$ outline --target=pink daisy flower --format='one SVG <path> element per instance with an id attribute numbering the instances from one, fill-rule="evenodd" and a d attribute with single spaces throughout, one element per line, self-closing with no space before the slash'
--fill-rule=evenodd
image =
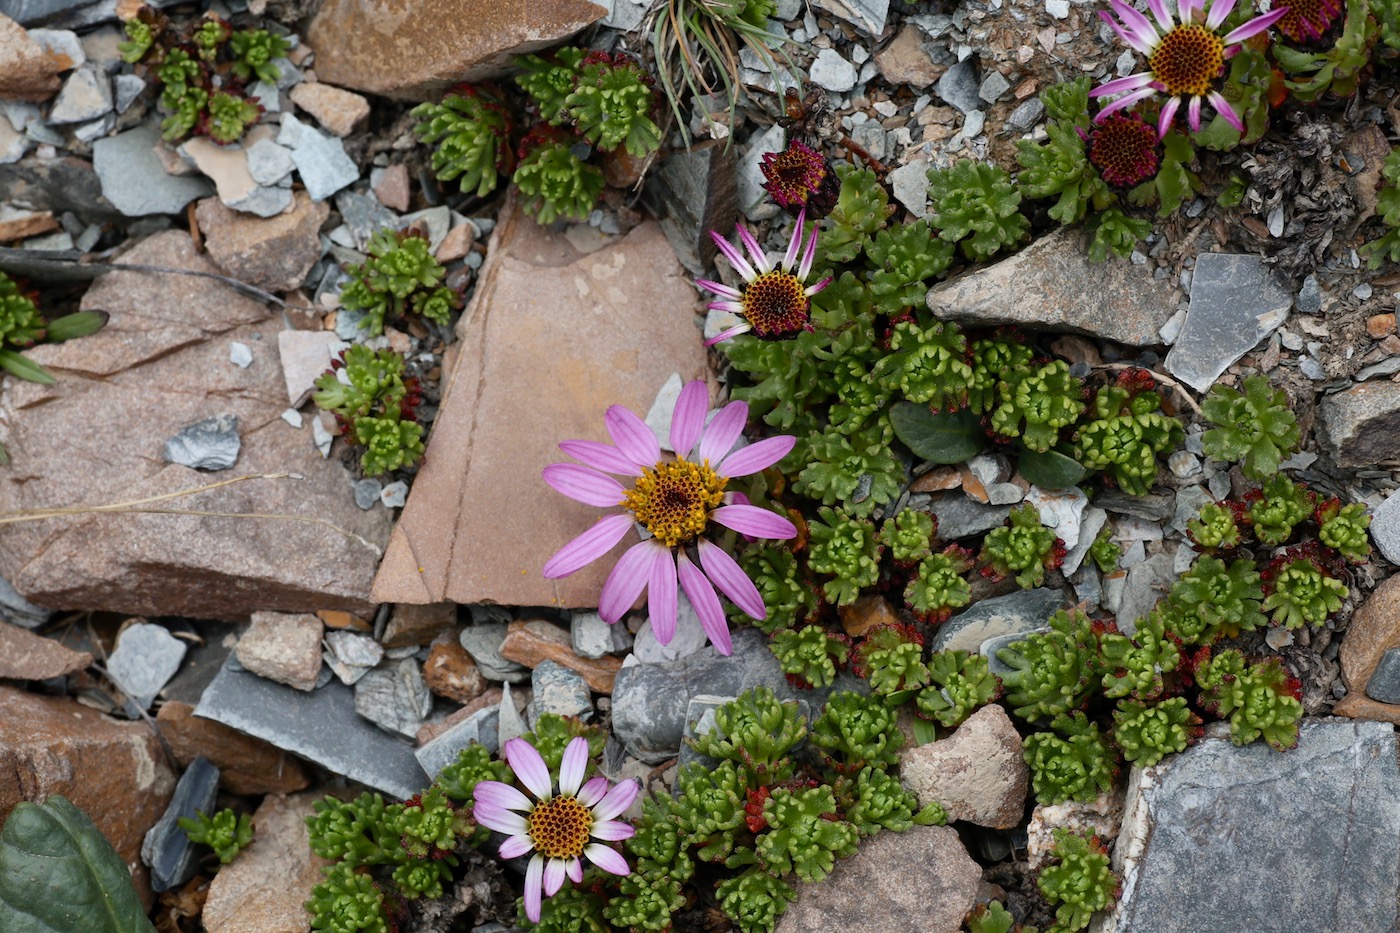
<path id="1" fill-rule="evenodd" d="M 756 587 L 731 556 L 704 536 L 714 523 L 757 538 L 784 539 L 797 535 L 792 521 L 771 511 L 739 502 L 724 490 L 730 479 L 758 473 L 781 460 L 796 444 L 793 435 L 779 435 L 736 449 L 748 416 L 748 404 L 736 400 L 722 407 L 707 426 L 708 399 L 705 383 L 696 380 L 683 387 L 674 408 L 669 438 L 676 459 L 664 459 L 656 436 L 640 417 L 621 405 L 610 406 L 604 422 L 615 446 L 583 439 L 561 442 L 560 449 L 581 462 L 554 464 L 544 468 L 543 477 L 554 489 L 577 501 L 598 507 L 621 506 L 626 512 L 606 516 L 561 549 L 544 565 L 543 576 L 553 579 L 567 576 L 606 554 L 638 523 L 651 535 L 625 552 L 617 561 L 602 588 L 598 609 L 605 622 L 616 622 L 647 589 L 652 628 L 660 644 L 669 644 L 675 632 L 679 588 L 684 590 L 712 644 L 725 656 L 732 652 L 730 633 L 716 588 L 753 619 L 765 619 L 767 610 Z M 630 489 L 607 474 L 620 474 L 632 480 Z"/>
<path id="2" fill-rule="evenodd" d="M 507 860 L 534 852 L 527 865 L 524 894 L 526 914 L 532 923 L 540 922 L 542 897 L 551 897 L 560 889 L 566 876 L 576 883 L 583 881 L 583 857 L 609 874 L 630 875 L 630 867 L 623 856 L 604 842 L 628 839 L 636 832 L 630 824 L 615 819 L 633 803 L 641 788 L 631 779 L 613 786 L 601 775 L 583 784 L 589 757 L 587 738 L 574 737 L 564 751 L 558 778 L 558 792 L 554 793 L 554 781 L 540 753 L 521 737 L 506 742 L 502 753 L 518 780 L 536 797 L 533 801 L 513 785 L 491 780 L 479 782 L 474 789 L 474 818 L 478 824 L 510 836 L 500 847 L 499 856 Z"/>
<path id="3" fill-rule="evenodd" d="M 818 233 L 814 226 L 804 251 L 802 245 L 806 208 L 798 216 L 789 245 L 780 264 L 776 267 L 744 224 L 737 225 L 737 232 L 749 255 L 747 260 L 735 246 L 714 231 L 709 233 L 719 249 L 744 280 L 744 288 L 740 290 L 708 279 L 696 279 L 696 285 L 718 296 L 721 300 L 710 303 L 707 308 L 732 312 L 744 318 L 744 322 L 706 341 L 708 346 L 750 331 L 761 339 L 787 339 L 812 328 L 810 321 L 810 298 L 825 288 L 831 280 L 830 276 L 811 286 L 805 284 L 814 262 Z"/>
<path id="4" fill-rule="evenodd" d="M 1093 90 L 1093 97 L 1117 97 L 1094 118 L 1098 123 L 1144 99 L 1160 95 L 1167 97 L 1158 120 L 1158 136 L 1164 136 L 1171 127 L 1184 100 L 1187 104 L 1189 126 L 1193 132 L 1200 129 L 1203 103 L 1207 102 L 1237 130 L 1244 133 L 1243 123 L 1215 84 L 1224 72 L 1224 61 L 1238 52 L 1243 41 L 1263 32 L 1287 14 L 1286 7 L 1255 17 L 1222 37 L 1218 32 L 1236 5 L 1236 0 L 1214 0 L 1207 15 L 1203 0 L 1178 0 L 1177 19 L 1173 19 L 1162 0 L 1148 0 L 1152 21 L 1123 0 L 1109 0 L 1116 18 L 1103 10 L 1098 14 L 1126 44 L 1148 57 L 1148 70 L 1106 82 Z"/>

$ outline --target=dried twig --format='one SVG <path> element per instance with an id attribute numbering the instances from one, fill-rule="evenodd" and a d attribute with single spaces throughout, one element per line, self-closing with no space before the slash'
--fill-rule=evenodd
<path id="1" fill-rule="evenodd" d="M 1176 389 L 1197 416 L 1204 417 L 1201 408 L 1191 395 L 1186 386 L 1174 378 L 1153 370 L 1146 369 L 1138 365 L 1126 363 L 1102 363 L 1092 368 L 1100 369 L 1115 370 L 1140 369 L 1148 373 L 1157 380 Z"/>

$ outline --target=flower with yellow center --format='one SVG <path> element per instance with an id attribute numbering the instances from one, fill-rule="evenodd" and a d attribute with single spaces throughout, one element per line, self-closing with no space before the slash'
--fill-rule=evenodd
<path id="1" fill-rule="evenodd" d="M 1228 122 L 1243 134 L 1243 123 L 1216 86 L 1224 72 L 1224 62 L 1238 52 L 1242 42 L 1268 29 L 1288 13 L 1287 6 L 1256 17 L 1223 36 L 1218 32 L 1236 6 L 1236 0 L 1216 0 L 1206 14 L 1203 0 L 1179 0 L 1176 20 L 1170 15 L 1163 0 L 1148 0 L 1152 20 L 1123 0 L 1109 0 L 1116 17 L 1104 10 L 1099 15 L 1127 45 L 1148 57 L 1148 70 L 1106 82 L 1093 90 L 1094 97 L 1117 97 L 1094 118 L 1098 123 L 1140 101 L 1159 95 L 1166 97 L 1158 119 L 1158 135 L 1163 137 L 1173 124 L 1183 100 L 1187 103 L 1188 123 L 1193 132 L 1200 129 L 1203 104 L 1207 102 Z"/>
<path id="2" fill-rule="evenodd" d="M 652 630 L 662 645 L 669 644 L 676 630 L 679 590 L 684 590 L 711 642 L 726 656 L 733 649 L 728 626 L 716 588 L 754 619 L 764 619 L 767 610 L 756 587 L 732 557 L 706 537 L 716 524 L 753 537 L 780 539 L 795 537 L 797 529 L 788 518 L 740 500 L 725 491 L 730 479 L 762 471 L 780 461 L 795 445 L 795 437 L 782 435 L 739 446 L 749 409 L 744 401 L 727 403 L 707 424 L 708 392 L 702 380 L 684 386 L 672 413 L 669 442 L 676 458 L 664 458 L 657 436 L 638 415 L 618 404 L 608 408 L 604 423 L 616 446 L 585 440 L 565 441 L 559 448 L 580 462 L 553 464 L 545 468 L 542 476 L 554 489 L 584 504 L 600 507 L 621 506 L 625 512 L 606 516 L 559 550 L 543 567 L 545 578 L 566 577 L 606 554 L 633 528 L 639 525 L 647 537 L 621 554 L 601 590 L 598 606 L 600 617 L 611 624 L 621 618 L 646 589 Z M 631 478 L 630 489 L 607 473 Z"/>
<path id="3" fill-rule="evenodd" d="M 502 753 L 520 783 L 537 799 L 532 800 L 511 784 L 490 780 L 478 782 L 473 789 L 473 816 L 478 824 L 509 836 L 499 849 L 500 857 L 510 859 L 534 853 L 527 865 L 524 896 L 527 917 L 534 923 L 540 922 L 542 899 L 558 892 L 566 876 L 576 883 L 582 882 L 584 857 L 603 870 L 618 875 L 630 875 L 630 867 L 623 856 L 603 842 L 628 839 L 636 832 L 630 824 L 615 819 L 632 804 L 639 792 L 639 785 L 630 779 L 614 786 L 601 775 L 583 784 L 589 758 L 587 738 L 574 737 L 562 755 L 557 794 L 554 781 L 540 753 L 521 737 L 506 741 Z"/>

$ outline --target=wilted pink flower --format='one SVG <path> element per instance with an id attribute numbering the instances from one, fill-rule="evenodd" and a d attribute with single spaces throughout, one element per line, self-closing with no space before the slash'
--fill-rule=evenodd
<path id="1" fill-rule="evenodd" d="M 1104 10 L 1098 14 L 1126 44 L 1148 57 L 1148 71 L 1108 81 L 1092 91 L 1094 97 L 1109 97 L 1122 94 L 1094 117 L 1097 123 L 1143 99 L 1160 95 L 1166 96 L 1158 121 L 1158 135 L 1163 137 L 1172 125 L 1183 100 L 1187 100 L 1189 125 L 1192 131 L 1200 130 L 1202 104 L 1207 101 L 1237 130 L 1244 133 L 1243 122 L 1214 84 L 1223 73 L 1225 61 L 1239 51 L 1240 43 L 1264 31 L 1287 14 L 1286 6 L 1253 18 L 1222 37 L 1218 31 L 1236 5 L 1236 0 L 1214 0 L 1208 15 L 1204 10 L 1204 0 L 1178 0 L 1177 20 L 1173 19 L 1162 0 L 1147 0 L 1156 24 L 1123 0 L 1109 0 L 1117 19 Z"/>
<path id="2" fill-rule="evenodd" d="M 733 650 L 729 630 L 715 587 L 754 619 L 764 619 L 767 611 L 758 590 L 732 557 L 704 536 L 713 523 L 759 538 L 784 539 L 797 535 L 792 521 L 771 511 L 735 501 L 725 490 L 730 479 L 754 474 L 778 462 L 794 447 L 795 437 L 782 434 L 736 449 L 749 412 L 746 402 L 729 402 L 706 426 L 707 394 L 703 381 L 693 381 L 683 388 L 674 407 L 669 439 L 677 458 L 663 460 L 659 442 L 643 420 L 624 406 L 612 405 L 605 414 L 605 425 L 616 446 L 585 440 L 569 440 L 558 446 L 581 464 L 562 463 L 546 466 L 542 477 L 556 490 L 580 502 L 599 507 L 622 506 L 626 512 L 606 516 L 561 549 L 543 567 L 546 578 L 566 577 L 607 553 L 638 523 L 652 536 L 628 549 L 614 566 L 600 593 L 599 614 L 607 623 L 616 622 L 646 589 L 652 629 L 661 645 L 669 644 L 676 629 L 678 587 L 684 590 L 712 644 L 726 656 Z M 630 490 L 607 473 L 631 477 Z"/>
<path id="3" fill-rule="evenodd" d="M 810 329 L 810 298 L 825 288 L 831 281 L 829 277 L 808 288 L 805 283 L 814 262 L 818 233 L 814 227 L 804 252 L 802 242 L 806 211 L 798 215 L 789 245 L 780 265 L 775 267 L 752 234 L 740 223 L 736 229 L 750 257 L 752 264 L 730 243 L 716 232 L 710 234 L 719 249 L 745 282 L 742 291 L 712 280 L 696 279 L 696 285 L 719 296 L 721 300 L 708 304 L 708 308 L 730 311 L 743 317 L 744 323 L 721 333 L 705 343 L 711 345 L 749 331 L 761 339 L 786 339 Z"/>
<path id="4" fill-rule="evenodd" d="M 532 923 L 540 922 L 542 897 L 554 896 L 566 876 L 576 883 L 583 880 L 583 857 L 608 873 L 625 876 L 631 873 L 625 857 L 602 842 L 628 839 L 636 832 L 630 824 L 614 819 L 629 807 L 640 791 L 638 783 L 629 780 L 612 787 L 606 778 L 598 776 L 583 785 L 589 754 L 587 738 L 575 736 L 565 749 L 558 778 L 558 792 L 554 793 L 554 781 L 540 753 L 521 737 L 506 741 L 502 753 L 518 780 L 536 797 L 534 801 L 512 785 L 492 780 L 481 781 L 474 786 L 474 819 L 482 826 L 510 836 L 501 846 L 498 854 L 507 860 L 534 852 L 527 866 L 524 893 L 526 914 Z"/>

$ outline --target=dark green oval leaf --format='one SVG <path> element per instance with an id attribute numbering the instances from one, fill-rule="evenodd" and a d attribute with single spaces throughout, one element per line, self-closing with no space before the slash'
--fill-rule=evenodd
<path id="1" fill-rule="evenodd" d="M 105 311 L 84 311 L 67 315 L 51 321 L 47 326 L 47 341 L 56 343 L 89 335 L 98 331 L 108 322 L 109 316 Z"/>
<path id="2" fill-rule="evenodd" d="M 7 349 L 0 349 L 0 369 L 4 369 L 20 379 L 48 385 L 54 384 L 56 380 L 46 369 L 15 351 Z"/>
<path id="3" fill-rule="evenodd" d="M 1087 476 L 1089 471 L 1075 460 L 1054 450 L 1043 452 L 1036 452 L 1023 447 L 1019 454 L 1019 471 L 1027 481 L 1038 487 L 1046 489 L 1060 489 L 1075 486 Z"/>
<path id="4" fill-rule="evenodd" d="M 909 402 L 900 402 L 891 407 L 889 418 L 895 434 L 917 457 L 938 464 L 959 464 L 976 455 L 986 446 L 986 437 L 978 417 L 969 410 L 934 413 L 925 405 Z"/>
<path id="5" fill-rule="evenodd" d="M 41 805 L 25 802 L 16 805 L 0 832 L 0 930 L 33 933 L 155 933 L 133 886 L 128 868 L 89 817 L 64 797 L 55 795 Z"/>

